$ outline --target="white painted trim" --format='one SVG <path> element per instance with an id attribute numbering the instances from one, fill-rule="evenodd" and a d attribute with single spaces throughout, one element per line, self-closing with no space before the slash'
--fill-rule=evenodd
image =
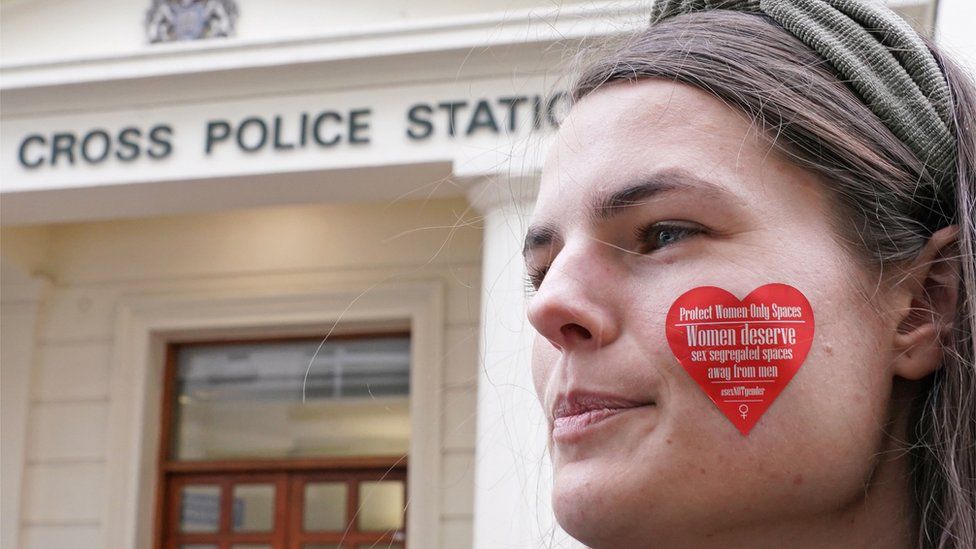
<path id="1" fill-rule="evenodd" d="M 386 23 L 309 37 L 254 41 L 220 40 L 155 45 L 143 52 L 111 57 L 68 57 L 52 62 L 0 66 L 3 90 L 123 79 L 138 78 L 352 59 L 474 48 L 485 49 L 529 42 L 571 41 L 587 37 L 616 34 L 637 28 L 650 8 L 646 2 L 628 0 L 471 15 L 403 23 Z M 455 72 L 456 67 L 446 67 Z"/>
<path id="2" fill-rule="evenodd" d="M 337 320 L 369 326 L 399 321 L 409 322 L 412 338 L 411 403 L 410 407 L 412 431 L 408 472 L 408 543 L 414 547 L 439 547 L 441 465 L 441 379 L 444 333 L 444 288 L 440 280 L 390 283 L 321 285 L 270 291 L 262 289 L 241 290 L 232 293 L 215 291 L 172 295 L 139 296 L 125 299 L 118 306 L 112 373 L 111 402 L 107 464 L 109 484 L 106 493 L 104 522 L 106 547 L 127 548 L 151 547 L 154 517 L 163 353 L 167 342 L 219 337 L 247 336 L 269 331 L 324 335 Z"/>

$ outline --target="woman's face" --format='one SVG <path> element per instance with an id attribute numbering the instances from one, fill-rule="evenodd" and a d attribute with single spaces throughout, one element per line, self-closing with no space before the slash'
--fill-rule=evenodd
<path id="1" fill-rule="evenodd" d="M 682 545 L 680 540 L 801 522 L 807 517 L 838 512 L 862 497 L 883 438 L 893 380 L 886 367 L 893 324 L 877 312 L 885 294 L 873 294 L 877 281 L 858 267 L 836 239 L 828 217 L 831 207 L 821 181 L 763 144 L 745 117 L 697 88 L 654 79 L 607 86 L 578 102 L 564 121 L 547 158 L 526 248 L 527 269 L 546 274 L 529 300 L 528 318 L 538 332 L 533 351 L 533 380 L 550 425 L 549 445 L 555 470 L 553 505 L 559 522 L 572 536 L 593 546 Z M 806 295 L 816 319 L 814 342 L 797 374 L 748 435 L 742 435 L 701 390 L 672 354 L 666 339 L 665 318 L 672 302 L 689 289 L 716 285 L 742 298 L 758 287 L 775 281 L 792 285 Z M 625 408 L 586 426 L 578 416 L 552 420 L 560 397 L 580 402 L 616 404 Z M 648 181 L 662 184 L 652 192 L 631 193 L 619 208 L 604 200 L 613 193 Z"/>

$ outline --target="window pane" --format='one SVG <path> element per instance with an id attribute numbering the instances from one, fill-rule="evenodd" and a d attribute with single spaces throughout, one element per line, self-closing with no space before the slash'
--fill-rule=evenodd
<path id="1" fill-rule="evenodd" d="M 180 530 L 186 533 L 217 532 L 219 528 L 221 491 L 219 486 L 197 485 L 185 485 L 181 491 L 180 518 Z"/>
<path id="2" fill-rule="evenodd" d="M 232 522 L 234 531 L 266 532 L 274 529 L 275 487 L 271 485 L 236 485 L 233 489 L 233 518 Z"/>
<path id="3" fill-rule="evenodd" d="M 305 531 L 342 531 L 346 529 L 347 487 L 345 483 L 332 482 L 328 483 L 310 483 L 305 484 L 305 497 L 304 501 L 303 522 Z"/>
<path id="4" fill-rule="evenodd" d="M 173 457 L 180 460 L 199 460 L 325 456 L 405 455 L 408 451 L 410 431 L 409 404 L 410 336 L 388 336 L 376 338 L 328 341 L 316 353 L 321 340 L 313 340 L 179 346 L 177 354 L 177 369 Z"/>
<path id="5" fill-rule="evenodd" d="M 381 481 L 377 482 L 359 482 L 359 510 L 358 519 L 359 529 L 365 531 L 386 531 L 402 529 L 403 525 L 405 492 L 404 485 L 401 481 Z"/>

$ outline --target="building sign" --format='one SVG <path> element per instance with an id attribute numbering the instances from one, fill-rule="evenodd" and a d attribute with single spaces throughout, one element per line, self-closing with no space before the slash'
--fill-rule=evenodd
<path id="1" fill-rule="evenodd" d="M 205 158 L 212 156 L 220 149 L 229 147 L 245 153 L 270 153 L 309 148 L 326 150 L 337 147 L 371 144 L 373 109 L 367 107 L 347 110 L 326 110 L 285 114 L 251 115 L 236 119 L 215 117 L 201 122 L 203 137 L 202 145 Z M 438 135 L 453 139 L 470 137 L 480 133 L 497 134 L 515 134 L 524 125 L 534 131 L 556 128 L 567 98 L 562 91 L 548 96 L 507 96 L 490 99 L 420 102 L 410 106 L 404 116 L 403 135 L 410 141 L 423 142 Z M 116 129 L 98 128 L 29 133 L 20 139 L 17 149 L 17 162 L 27 170 L 73 166 L 77 164 L 97 165 L 108 162 L 125 163 L 167 158 L 173 154 L 176 138 L 173 123 L 161 122 L 147 126 L 129 124 Z"/>
<path id="2" fill-rule="evenodd" d="M 3 192 L 9 192 L 226 177 L 424 163 L 489 164 L 499 159 L 520 157 L 557 127 L 570 106 L 566 94 L 541 80 L 515 83 L 509 79 L 458 82 L 310 94 L 125 108 L 103 112 L 83 112 L 5 119 L 0 127 Z"/>

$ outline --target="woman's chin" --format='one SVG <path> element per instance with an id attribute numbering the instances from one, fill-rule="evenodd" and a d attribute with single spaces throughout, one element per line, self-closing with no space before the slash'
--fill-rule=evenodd
<path id="1" fill-rule="evenodd" d="M 612 464 L 600 463 L 600 458 L 565 463 L 555 471 L 552 501 L 555 517 L 563 530 L 577 540 L 592 548 L 598 548 L 614 546 L 619 547 L 624 538 L 633 537 L 636 541 L 642 538 L 641 522 L 636 520 L 640 516 L 647 518 L 653 509 L 653 503 L 648 503 L 646 497 L 640 505 L 641 510 L 626 503 L 634 500 L 633 486 L 627 487 L 626 475 L 607 475 Z"/>

